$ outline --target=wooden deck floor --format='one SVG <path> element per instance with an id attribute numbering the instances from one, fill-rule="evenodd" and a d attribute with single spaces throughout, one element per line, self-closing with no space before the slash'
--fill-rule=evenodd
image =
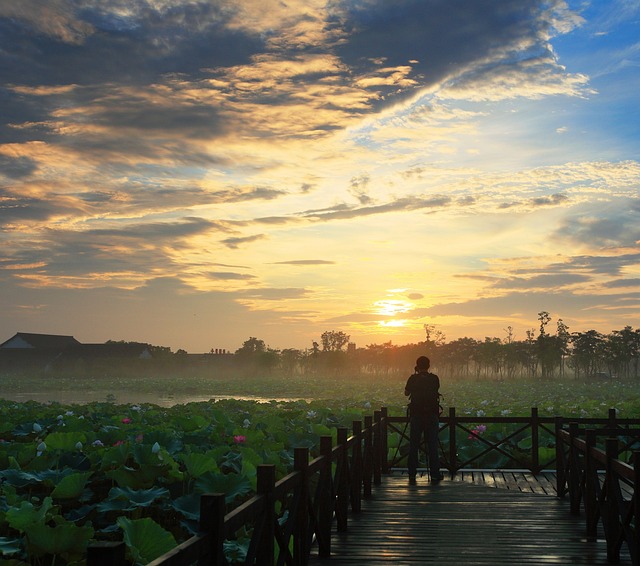
<path id="1" fill-rule="evenodd" d="M 448 477 L 439 484 L 430 484 L 426 477 L 419 477 L 415 485 L 410 485 L 405 474 L 396 473 L 383 477 L 382 485 L 374 488 L 373 497 L 363 501 L 362 513 L 350 515 L 347 533 L 334 533 L 332 540 L 332 557 L 327 559 L 312 557 L 310 565 L 359 566 L 393 563 L 397 566 L 426 564 L 482 566 L 562 564 L 607 565 L 605 541 L 602 535 L 596 540 L 586 541 L 584 517 L 570 516 L 567 500 L 557 499 L 550 474 L 540 475 L 541 481 L 531 474 L 506 472 L 466 472 L 452 479 Z M 624 548 L 619 564 L 632 564 Z"/>

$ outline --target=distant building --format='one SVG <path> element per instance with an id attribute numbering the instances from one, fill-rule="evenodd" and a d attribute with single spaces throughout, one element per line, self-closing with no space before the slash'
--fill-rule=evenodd
<path id="1" fill-rule="evenodd" d="M 149 360 L 153 358 L 152 352 L 149 346 L 141 343 L 109 342 L 102 344 L 82 344 L 72 336 L 26 333 L 18 332 L 11 338 L 0 345 L 0 369 L 11 371 L 65 369 L 77 367 L 88 367 L 103 366 L 115 363 L 139 360 Z"/>
<path id="2" fill-rule="evenodd" d="M 59 356 L 69 348 L 76 347 L 81 344 L 72 336 L 28 333 L 17 332 L 12 338 L 0 344 L 0 369 L 7 371 L 29 371 L 48 370 Z"/>
<path id="3" fill-rule="evenodd" d="M 81 345 L 73 336 L 26 333 L 18 332 L 11 338 L 0 345 L 0 349 L 7 350 L 21 350 L 25 349 L 32 350 L 54 350 L 61 351 L 68 347 Z"/>

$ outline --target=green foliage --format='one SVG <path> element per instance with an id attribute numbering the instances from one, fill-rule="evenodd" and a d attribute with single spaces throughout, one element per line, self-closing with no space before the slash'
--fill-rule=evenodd
<path id="1" fill-rule="evenodd" d="M 52 498 L 57 499 L 78 499 L 82 494 L 89 478 L 92 476 L 93 472 L 79 472 L 77 473 L 73 473 L 62 478 L 51 494 Z"/>
<path id="2" fill-rule="evenodd" d="M 245 476 L 234 474 L 223 474 L 212 472 L 207 472 L 200 477 L 196 482 L 196 490 L 202 493 L 225 493 L 225 501 L 228 503 L 232 502 L 237 497 L 241 497 L 250 493 L 252 489 L 251 481 Z"/>
<path id="3" fill-rule="evenodd" d="M 95 531 L 89 526 L 78 526 L 72 523 L 65 522 L 54 526 L 43 524 L 32 525 L 26 531 L 29 552 L 31 556 L 54 555 L 62 556 L 68 562 L 79 560 L 86 552 L 86 548 Z"/>
<path id="4" fill-rule="evenodd" d="M 171 550 L 177 546 L 177 542 L 172 534 L 164 529 L 157 523 L 153 520 L 149 518 L 135 519 L 131 520 L 125 517 L 118 517 L 117 522 L 118 526 L 123 530 L 124 536 L 124 540 L 127 546 L 128 553 L 135 564 L 139 564 L 144 565 L 165 553 Z"/>
<path id="5" fill-rule="evenodd" d="M 312 401 L 275 401 L 223 400 L 162 407 L 155 405 L 119 405 L 99 402 L 80 405 L 21 403 L 0 400 L 0 546 L 5 562 L 33 560 L 64 566 L 80 559 L 91 540 L 110 540 L 121 535 L 127 543 L 131 561 L 142 564 L 192 535 L 198 527 L 200 493 L 223 492 L 230 508 L 248 499 L 256 490 L 256 468 L 263 463 L 275 465 L 278 478 L 292 470 L 294 447 L 309 446 L 313 458 L 318 455 L 320 436 L 332 436 L 335 444 L 337 427 L 348 427 L 381 406 L 387 406 L 391 415 L 405 415 L 404 380 L 326 380 L 302 383 L 310 390 L 322 390 L 322 397 Z M 543 416 L 606 416 L 608 407 L 616 407 L 621 417 L 640 415 L 640 384 L 618 381 L 579 383 L 570 380 L 545 383 L 543 388 L 535 381 L 494 382 L 474 380 L 460 381 L 442 380 L 445 412 L 454 405 L 458 415 L 473 417 L 476 437 L 464 431 L 457 432 L 458 459 L 474 459 L 474 467 L 508 467 L 511 455 L 522 460 L 530 457 L 531 439 L 528 430 L 512 436 L 518 426 L 486 424 L 486 416 L 526 416 L 535 405 Z M 239 532 L 236 539 L 226 545 L 227 557 L 244 556 L 249 533 Z M 553 440 L 540 435 L 539 462 L 550 461 L 554 453 Z M 390 458 L 405 449 L 397 432 L 388 437 Z M 498 444 L 506 454 L 488 451 L 486 442 Z M 260 386 L 254 380 L 243 383 L 245 390 Z M 448 455 L 448 435 L 441 435 L 444 451 Z M 301 384 L 279 382 L 281 387 L 297 387 Z M 268 381 L 262 384 L 275 389 L 277 383 Z"/>

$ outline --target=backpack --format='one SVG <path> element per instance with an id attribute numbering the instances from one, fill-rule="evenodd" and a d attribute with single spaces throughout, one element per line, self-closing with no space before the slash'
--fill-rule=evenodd
<path id="1" fill-rule="evenodd" d="M 410 395 L 410 401 L 409 408 L 411 412 L 415 414 L 434 415 L 438 415 L 442 412 L 442 408 L 439 404 L 439 378 L 434 374 L 429 372 L 425 373 L 415 373 L 409 379 L 407 385 Z"/>

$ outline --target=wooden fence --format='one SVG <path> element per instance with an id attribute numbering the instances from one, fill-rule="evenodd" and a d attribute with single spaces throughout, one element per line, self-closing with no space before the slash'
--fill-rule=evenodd
<path id="1" fill-rule="evenodd" d="M 389 416 L 386 407 L 360 421 L 353 421 L 351 437 L 346 428 L 338 428 L 336 447 L 331 436 L 320 437 L 320 455 L 311 461 L 308 448 L 295 448 L 293 472 L 277 481 L 273 465 L 258 465 L 257 495 L 227 513 L 224 494 L 206 494 L 201 497 L 199 533 L 152 562 L 148 566 L 186 566 L 193 563 L 219 565 L 228 565 L 224 551 L 225 541 L 251 536 L 244 564 L 275 565 L 302 565 L 308 562 L 313 544 L 318 556 L 331 556 L 331 534 L 334 523 L 338 531 L 346 531 L 349 511 L 360 512 L 362 498 L 370 497 L 373 485 L 380 484 L 382 476 L 398 466 L 406 454 L 408 420 L 406 416 Z M 579 513 L 582 503 L 586 514 L 588 536 L 594 536 L 599 520 L 604 528 L 611 560 L 615 559 L 623 543 L 627 543 L 635 565 L 639 563 L 640 503 L 636 497 L 640 467 L 640 456 L 633 452 L 633 466 L 619 459 L 640 436 L 640 419 L 618 419 L 615 410 L 609 410 L 608 417 L 575 419 L 569 425 L 560 417 L 541 417 L 535 407 L 527 417 L 483 417 L 458 416 L 452 407 L 447 416 L 441 416 L 440 436 L 449 440 L 441 463 L 452 475 L 463 468 L 467 469 L 488 453 L 495 451 L 511 461 L 510 467 L 520 467 L 536 473 L 543 469 L 556 469 L 558 497 L 569 493 L 572 513 Z M 478 422 L 516 426 L 498 440 L 489 440 L 479 435 L 472 438 L 481 448 L 469 458 L 459 458 L 460 436 L 471 435 Z M 88 550 L 87 566 L 122 566 L 126 564 L 124 542 L 91 544 Z M 531 434 L 530 449 L 516 454 L 505 448 L 514 437 L 523 433 Z M 551 439 L 555 448 L 554 457 L 549 461 L 540 461 L 541 438 Z M 392 455 L 389 450 L 389 436 L 399 434 L 400 440 Z M 605 450 L 596 446 L 597 436 L 608 437 Z M 583 434 L 579 427 L 591 427 Z"/>
<path id="2" fill-rule="evenodd" d="M 185 566 L 193 563 L 217 565 L 228 564 L 224 552 L 225 541 L 240 537 L 250 532 L 250 541 L 244 563 L 261 565 L 299 565 L 308 563 L 312 542 L 316 543 L 319 556 L 331 556 L 331 535 L 334 519 L 338 531 L 346 531 L 349 509 L 356 512 L 360 510 L 362 497 L 370 497 L 373 485 L 380 483 L 386 452 L 384 441 L 386 430 L 386 410 L 380 410 L 360 421 L 354 421 L 352 435 L 344 428 L 337 428 L 337 444 L 334 448 L 331 435 L 320 437 L 320 456 L 310 461 L 309 448 L 296 448 L 294 454 L 294 471 L 278 481 L 274 465 L 260 465 L 257 469 L 257 494 L 227 514 L 224 494 L 206 494 L 201 497 L 199 533 L 152 562 L 147 566 Z M 124 543 L 95 543 L 88 548 L 87 566 L 122 566 L 126 564 Z"/>
<path id="3" fill-rule="evenodd" d="M 571 514 L 579 514 L 584 509 L 587 536 L 594 539 L 598 536 L 598 526 L 601 525 L 606 539 L 608 560 L 614 562 L 619 561 L 622 545 L 626 543 L 633 565 L 640 565 L 640 451 L 631 449 L 640 441 L 640 429 L 631 430 L 614 427 L 581 429 L 579 422 L 571 422 L 567 431 L 563 426 L 562 419 L 557 420 L 557 496 L 569 495 Z M 604 448 L 598 445 L 598 437 L 604 438 Z"/>

